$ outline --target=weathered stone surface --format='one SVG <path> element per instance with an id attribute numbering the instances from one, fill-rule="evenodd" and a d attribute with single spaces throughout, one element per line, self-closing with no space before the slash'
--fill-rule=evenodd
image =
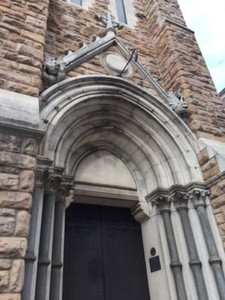
<path id="1" fill-rule="evenodd" d="M 198 159 L 199 163 L 201 166 L 208 162 L 209 158 L 209 157 L 208 153 L 207 148 L 205 148 L 201 150 L 198 154 Z"/>
<path id="2" fill-rule="evenodd" d="M 212 200 L 212 204 L 213 208 L 218 208 L 222 206 L 225 206 L 225 194 L 223 194 L 218 197 Z"/>
<path id="3" fill-rule="evenodd" d="M 0 300 L 21 300 L 21 295 L 19 294 L 1 294 L 0 296 Z"/>
<path id="4" fill-rule="evenodd" d="M 0 209 L 0 216 L 7 217 L 15 217 L 16 214 L 16 210 L 15 209 L 1 208 Z"/>
<path id="5" fill-rule="evenodd" d="M 37 140 L 31 138 L 27 138 L 22 141 L 22 152 L 29 155 L 36 155 L 38 154 L 38 150 L 39 146 L 37 142 Z"/>
<path id="6" fill-rule="evenodd" d="M 211 198 L 213 199 L 219 196 L 224 193 L 225 193 L 225 180 L 220 181 L 218 184 L 217 184 L 212 187 L 211 190 Z"/>
<path id="7" fill-rule="evenodd" d="M 30 156 L 22 154 L 8 152 L 4 151 L 0 151 L 0 165 L 17 167 L 20 168 L 27 169 L 31 169 L 35 168 L 36 164 L 36 159 Z"/>
<path id="8" fill-rule="evenodd" d="M 9 288 L 10 292 L 20 292 L 22 289 L 24 278 L 24 260 L 13 260 L 12 266 L 10 274 L 10 286 Z"/>
<path id="9" fill-rule="evenodd" d="M 13 91 L 20 92 L 36 96 L 39 94 L 40 84 L 37 83 L 35 88 L 27 82 L 32 81 L 37 74 L 39 82 L 41 78 L 40 70 L 41 72 L 41 65 L 43 57 L 43 47 L 45 40 L 47 16 L 48 14 L 48 0 L 42 0 L 37 3 L 33 3 L 33 1 L 15 1 L 5 0 L 0 2 L 0 9 L 1 13 L 0 24 L 1 29 L 0 34 L 1 39 L 0 42 L 1 50 L 8 52 L 3 56 L 3 60 L 10 60 L 25 64 L 28 68 L 19 66 L 8 67 L 4 61 L 0 63 L 0 71 L 5 67 L 4 72 L 0 75 L 7 81 L 3 88 Z M 29 67 L 34 65 L 35 69 L 29 69 Z M 15 85 L 12 84 L 16 81 Z"/>
<path id="10" fill-rule="evenodd" d="M 18 211 L 16 221 L 15 235 L 18 236 L 23 237 L 27 237 L 29 232 L 30 216 L 30 214 L 26 211 Z"/>
<path id="11" fill-rule="evenodd" d="M 20 190 L 28 192 L 32 192 L 33 191 L 34 183 L 34 172 L 29 170 L 23 170 L 25 171 L 21 171 L 20 176 L 20 182 L 19 186 Z"/>
<path id="12" fill-rule="evenodd" d="M 0 132 L 0 150 L 4 150 L 15 151 L 17 152 L 20 151 L 21 139 L 22 141 L 21 137 L 12 135 L 6 133 Z"/>
<path id="13" fill-rule="evenodd" d="M 15 190 L 17 190 L 19 185 L 19 177 L 16 175 L 12 174 L 8 174 L 2 173 L 4 174 L 0 174 L 0 189 Z"/>
<path id="14" fill-rule="evenodd" d="M 13 208 L 26 209 L 30 209 L 32 200 L 31 194 L 24 192 L 16 192 L 0 191 L 0 206 L 2 207 Z"/>
<path id="15" fill-rule="evenodd" d="M 218 164 L 215 158 L 211 158 L 210 160 L 203 165 L 201 169 L 202 169 L 203 176 L 205 180 L 209 180 L 207 179 L 211 178 L 217 174 L 221 173 L 220 172 Z"/>
<path id="16" fill-rule="evenodd" d="M 5 270 L 0 270 L 0 292 L 3 292 L 7 291 L 9 283 L 9 271 Z"/>
<path id="17" fill-rule="evenodd" d="M 0 237 L 0 257 L 13 257 L 17 258 L 24 257 L 25 255 L 26 250 L 27 246 L 27 241 L 25 238 L 13 237 Z"/>
<path id="18" fill-rule="evenodd" d="M 15 218 L 11 217 L 2 217 L 1 215 L 0 220 L 0 236 L 9 236 L 13 235 L 15 227 Z"/>
<path id="19" fill-rule="evenodd" d="M 0 270 L 7 270 L 11 268 L 12 262 L 11 260 L 7 259 L 0 259 Z"/>

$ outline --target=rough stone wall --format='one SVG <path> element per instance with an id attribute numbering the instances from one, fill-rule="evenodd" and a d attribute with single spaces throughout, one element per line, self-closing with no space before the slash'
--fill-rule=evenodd
<path id="1" fill-rule="evenodd" d="M 9 132 L 9 130 L 0 133 L 0 300 L 19 300 L 24 278 L 24 261 L 27 245 L 27 239 L 29 231 L 30 213 L 29 213 L 32 202 L 32 194 L 34 182 L 34 170 L 36 166 L 36 161 L 35 156 L 37 152 L 37 143 L 35 139 Z"/>
<path id="2" fill-rule="evenodd" d="M 215 217 L 216 222 L 218 226 L 222 240 L 224 248 L 225 250 L 225 174 L 220 172 L 220 167 L 216 158 L 217 157 L 210 157 L 206 148 L 203 148 L 198 154 L 198 159 L 202 170 L 203 178 L 208 183 L 211 194 L 211 203 L 214 211 Z M 218 176 L 220 177 L 214 181 L 213 179 L 217 177 Z M 211 182 L 212 179 L 212 183 Z"/>
<path id="3" fill-rule="evenodd" d="M 38 96 L 41 83 L 41 72 L 43 57 L 43 50 L 45 42 L 46 24 L 48 13 L 48 4 L 49 0 L 42 0 L 38 1 L 31 0 L 27 1 L 15 0 L 5 0 L 0 2 L 0 46 L 1 50 L 0 55 L 0 88 L 9 90 L 33 96 Z"/>
<path id="4" fill-rule="evenodd" d="M 152 33 L 152 41 L 156 51 L 156 55 L 160 71 L 160 81 L 163 87 L 167 90 L 180 90 L 186 100 L 189 104 L 190 115 L 188 120 L 188 124 L 192 130 L 196 133 L 197 137 L 203 137 L 211 139 L 215 139 L 225 141 L 225 129 L 223 120 L 225 116 L 221 102 L 216 92 L 214 85 L 199 48 L 195 39 L 194 33 L 185 26 L 178 4 L 174 1 L 166 1 L 146 0 L 147 19 Z"/>

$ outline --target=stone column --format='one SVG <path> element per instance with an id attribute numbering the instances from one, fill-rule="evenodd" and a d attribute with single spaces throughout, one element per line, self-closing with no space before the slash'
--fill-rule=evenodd
<path id="1" fill-rule="evenodd" d="M 187 207 L 188 197 L 187 198 L 185 193 L 175 193 L 173 197 L 174 203 L 176 208 L 179 213 L 185 238 L 189 256 L 190 260 L 189 264 L 193 273 L 194 278 L 197 292 L 198 294 L 199 300 L 207 300 L 208 298 L 206 287 L 202 271 L 201 264 L 198 254 L 190 221 L 188 214 L 188 205 Z"/>
<path id="2" fill-rule="evenodd" d="M 53 174 L 51 174 L 47 182 L 46 187 L 44 198 L 42 220 L 41 228 L 40 245 L 38 263 L 37 277 L 36 286 L 36 295 L 35 300 L 49 300 L 50 291 L 51 271 L 52 246 L 53 242 L 54 217 L 55 213 L 55 208 L 56 194 L 60 187 L 60 177 Z"/>
<path id="3" fill-rule="evenodd" d="M 209 262 L 211 266 L 215 279 L 220 297 L 221 300 L 225 300 L 225 281 L 221 260 L 219 256 L 215 241 L 207 214 L 205 209 L 206 205 L 205 203 L 206 197 L 208 197 L 210 193 L 206 190 L 194 189 L 192 193 L 189 194 L 189 197 L 192 202 L 193 200 L 193 204 L 198 214 L 198 215 L 201 225 L 202 230 L 206 244 L 209 256 Z"/>
<path id="4" fill-rule="evenodd" d="M 177 247 L 171 220 L 170 199 L 169 197 L 158 197 L 156 201 L 156 203 L 162 216 L 166 233 L 166 236 L 170 254 L 171 261 L 170 265 L 172 270 L 175 282 L 178 299 L 187 300 L 186 290 L 185 288 L 183 276 L 182 271 L 182 265 L 179 259 Z"/>
<path id="5" fill-rule="evenodd" d="M 53 241 L 52 262 L 51 277 L 50 296 L 50 300 L 62 300 L 63 268 L 64 242 L 65 220 L 65 205 L 66 197 L 69 196 L 71 185 L 72 178 L 63 176 L 62 179 L 60 192 L 57 194 L 55 210 L 54 227 Z"/>
<path id="6" fill-rule="evenodd" d="M 38 258 L 40 238 L 41 224 L 44 193 L 44 185 L 47 179 L 48 175 L 48 168 L 44 166 L 40 166 L 36 169 L 35 180 L 35 187 L 33 195 L 33 201 L 31 211 L 30 234 L 29 232 L 28 246 L 25 259 L 26 259 L 25 270 L 25 275 L 24 284 L 22 292 L 22 300 L 35 300 L 35 293 L 37 270 Z"/>

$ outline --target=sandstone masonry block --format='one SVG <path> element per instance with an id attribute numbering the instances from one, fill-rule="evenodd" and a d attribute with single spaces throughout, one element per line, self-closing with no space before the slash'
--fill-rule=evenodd
<path id="1" fill-rule="evenodd" d="M 21 170 L 20 177 L 20 186 L 19 184 L 20 190 L 28 192 L 32 192 L 34 187 L 34 172 L 29 170 L 23 170 L 22 172 Z"/>
<path id="2" fill-rule="evenodd" d="M 0 292 L 4 292 L 7 291 L 9 283 L 9 271 L 5 270 L 4 271 L 0 271 Z"/>
<path id="3" fill-rule="evenodd" d="M 24 260 L 14 260 L 12 264 L 12 266 L 10 274 L 10 288 L 9 288 L 11 292 L 20 292 L 22 289 L 24 278 L 24 268 L 25 270 Z"/>
<path id="4" fill-rule="evenodd" d="M 8 174 L 3 173 L 1 174 L 0 175 L 0 189 L 17 190 L 19 185 L 19 179 L 18 175 Z"/>
<path id="5" fill-rule="evenodd" d="M 16 257 L 14 258 L 24 257 L 25 255 L 26 250 L 27 246 L 27 241 L 25 238 L 13 237 L 0 237 L 0 257 Z"/>
<path id="6" fill-rule="evenodd" d="M 31 194 L 24 192 L 16 192 L 0 191 L 0 206 L 3 207 L 11 208 L 26 209 L 30 209 L 32 200 Z"/>
<path id="7" fill-rule="evenodd" d="M 217 174 L 221 173 L 220 172 L 219 167 L 215 158 L 213 158 L 208 161 L 208 162 L 203 165 L 201 169 L 202 169 L 202 173 L 203 173 L 204 180 L 209 180 L 207 179 L 211 178 Z"/>
<path id="8" fill-rule="evenodd" d="M 19 294 L 1 294 L 0 296 L 0 300 L 21 300 L 21 295 Z"/>
<path id="9" fill-rule="evenodd" d="M 16 213 L 15 209 L 1 208 L 0 209 L 0 216 L 9 217 L 15 217 Z"/>
<path id="10" fill-rule="evenodd" d="M 20 168 L 27 169 L 31 169 L 35 168 L 36 164 L 36 159 L 30 156 L 22 154 L 8 152 L 4 151 L 0 151 L 0 165 L 17 167 Z"/>
<path id="11" fill-rule="evenodd" d="M 30 216 L 30 214 L 26 211 L 20 211 L 17 213 L 16 224 L 15 235 L 18 236 L 23 237 L 27 237 L 29 232 Z"/>
<path id="12" fill-rule="evenodd" d="M 211 188 L 211 198 L 214 199 L 214 198 L 219 196 L 224 193 L 225 193 L 225 179 L 221 181 L 215 185 Z"/>
<path id="13" fill-rule="evenodd" d="M 13 235 L 15 228 L 15 218 L 11 217 L 0 217 L 0 236 L 9 236 Z"/>
<path id="14" fill-rule="evenodd" d="M 198 159 L 199 163 L 201 166 L 205 164 L 209 159 L 209 157 L 208 152 L 206 148 L 203 149 L 199 152 L 197 156 L 198 156 Z"/>
<path id="15" fill-rule="evenodd" d="M 218 197 L 212 200 L 212 204 L 213 208 L 220 208 L 218 207 L 222 208 L 220 207 L 225 206 L 225 194 L 223 194 Z"/>
<path id="16" fill-rule="evenodd" d="M 7 270 L 11 268 L 12 262 L 11 260 L 7 259 L 0 259 L 0 270 Z"/>

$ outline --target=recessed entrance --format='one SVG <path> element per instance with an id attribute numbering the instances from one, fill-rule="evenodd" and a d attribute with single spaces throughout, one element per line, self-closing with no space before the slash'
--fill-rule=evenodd
<path id="1" fill-rule="evenodd" d="M 139 225 L 130 214 L 130 209 L 89 205 L 71 204 L 67 210 L 66 215 L 65 247 L 64 266 L 63 300 L 149 300 L 149 292 L 146 271 L 140 223 Z"/>

